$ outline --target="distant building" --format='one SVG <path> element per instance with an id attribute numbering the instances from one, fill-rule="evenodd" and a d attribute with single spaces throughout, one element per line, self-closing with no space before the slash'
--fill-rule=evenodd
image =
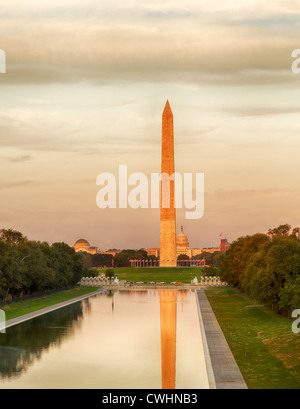
<path id="1" fill-rule="evenodd" d="M 226 238 L 225 239 L 221 239 L 220 245 L 219 247 L 215 247 L 203 248 L 201 251 L 201 253 L 205 252 L 209 253 L 213 253 L 219 251 L 220 251 L 224 253 L 227 251 L 230 246 L 230 244 Z"/>
<path id="2" fill-rule="evenodd" d="M 181 226 L 181 231 L 177 237 L 176 246 L 176 253 L 177 257 L 182 254 L 187 255 L 190 259 L 192 256 L 192 249 L 190 249 L 189 244 L 188 238 L 187 237 L 183 231 L 183 226 Z"/>
<path id="3" fill-rule="evenodd" d="M 96 247 L 91 247 L 88 241 L 84 239 L 78 239 L 74 245 L 74 248 L 76 252 L 86 252 L 91 254 L 95 254 L 100 250 Z"/>
<path id="4" fill-rule="evenodd" d="M 202 253 L 203 252 L 202 249 L 197 248 L 193 248 L 195 249 L 192 249 L 192 255 L 193 257 L 198 255 Z"/>
<path id="5" fill-rule="evenodd" d="M 205 252 L 209 253 L 213 253 L 219 251 L 224 253 L 229 249 L 230 245 L 226 238 L 221 240 L 219 247 L 211 247 L 199 249 L 200 248 L 195 248 L 191 249 L 190 247 L 188 238 L 184 232 L 182 226 L 180 232 L 177 237 L 176 244 L 176 259 L 179 255 L 183 254 L 187 255 L 190 259 L 201 254 Z M 86 252 L 90 254 L 109 254 L 115 257 L 115 255 L 121 252 L 121 250 L 116 250 L 114 249 L 103 252 L 97 247 L 91 247 L 88 241 L 84 239 L 79 239 L 73 246 L 76 252 Z M 159 259 L 160 255 L 160 248 L 155 247 L 150 249 L 145 249 L 148 256 L 154 256 Z"/>
<path id="6" fill-rule="evenodd" d="M 100 254 L 109 254 L 113 256 L 114 257 L 116 257 L 114 256 L 122 251 L 120 250 L 109 250 L 105 252 L 103 252 L 99 251 Z"/>
<path id="7" fill-rule="evenodd" d="M 190 249 L 189 242 L 187 237 L 183 230 L 183 226 L 182 225 L 181 230 L 181 231 L 177 237 L 177 259 L 180 254 L 184 254 L 188 256 L 191 260 L 191 258 L 201 254 L 204 252 L 207 252 L 212 253 L 216 251 L 220 251 L 219 247 L 205 248 L 201 249 L 197 248 Z"/>
<path id="8" fill-rule="evenodd" d="M 113 250 L 104 252 L 102 251 L 97 247 L 92 246 L 92 248 L 90 245 L 88 241 L 84 239 L 81 239 L 77 240 L 73 247 L 76 252 L 86 252 L 90 254 L 110 254 L 114 257 L 117 253 L 121 252 L 121 250 Z"/>
<path id="9" fill-rule="evenodd" d="M 150 249 L 145 249 L 145 252 L 146 250 L 148 256 L 152 256 L 159 257 L 159 248 L 154 248 Z"/>
<path id="10" fill-rule="evenodd" d="M 218 252 L 219 251 L 226 252 L 230 246 L 230 244 L 226 238 L 221 240 L 219 247 L 209 247 L 200 249 L 198 248 L 190 248 L 189 241 L 187 236 L 183 230 L 183 226 L 181 226 L 181 230 L 177 237 L 176 244 L 176 257 L 178 258 L 179 255 L 183 254 L 187 255 L 190 259 L 201 254 L 205 252 L 210 253 Z M 153 255 L 159 258 L 159 254 L 160 248 L 154 248 L 152 249 L 146 249 L 148 256 Z"/>
<path id="11" fill-rule="evenodd" d="M 220 247 L 208 247 L 210 248 L 205 248 L 201 249 L 201 253 L 207 252 L 208 253 L 212 253 L 220 251 Z"/>
<path id="12" fill-rule="evenodd" d="M 230 243 L 228 242 L 226 238 L 225 239 L 221 239 L 220 250 L 221 251 L 225 253 L 228 249 L 230 247 Z"/>

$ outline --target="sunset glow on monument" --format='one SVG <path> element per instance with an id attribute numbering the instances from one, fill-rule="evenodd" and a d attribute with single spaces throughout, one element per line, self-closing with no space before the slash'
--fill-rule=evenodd
<path id="1" fill-rule="evenodd" d="M 162 181 L 161 196 L 160 223 L 160 267 L 176 267 L 176 218 L 174 202 L 174 180 L 170 180 L 170 188 L 168 193 L 163 188 L 163 183 Z M 170 176 L 174 174 L 175 169 L 174 162 L 174 143 L 173 120 L 173 116 L 169 102 L 167 101 L 162 117 L 162 139 L 161 162 L 161 174 L 167 173 Z M 164 208 L 163 205 L 164 198 L 166 194 L 170 195 L 170 204 L 169 208 Z"/>

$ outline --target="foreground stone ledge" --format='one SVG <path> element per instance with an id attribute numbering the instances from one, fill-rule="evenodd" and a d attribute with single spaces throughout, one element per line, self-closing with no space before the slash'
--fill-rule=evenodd
<path id="1" fill-rule="evenodd" d="M 213 311 L 205 293 L 202 288 L 196 292 L 198 300 L 199 306 L 200 321 L 202 322 L 204 332 L 207 346 L 207 351 L 206 358 L 208 365 L 212 370 L 216 389 L 248 389 L 243 377 L 230 349 Z"/>

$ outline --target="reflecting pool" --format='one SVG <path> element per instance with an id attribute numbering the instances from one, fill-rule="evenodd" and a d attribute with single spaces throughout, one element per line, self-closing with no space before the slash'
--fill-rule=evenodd
<path id="1" fill-rule="evenodd" d="M 195 296 L 194 291 L 166 289 L 160 290 L 150 289 L 135 291 L 107 291 L 64 308 L 7 329 L 6 334 L 0 334 L 0 388 L 97 388 L 101 389 L 130 388 L 134 389 L 143 388 L 149 389 L 160 388 L 209 388 Z"/>

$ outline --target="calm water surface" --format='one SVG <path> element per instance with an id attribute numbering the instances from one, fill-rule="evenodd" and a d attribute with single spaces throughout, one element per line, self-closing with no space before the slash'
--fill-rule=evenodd
<path id="1" fill-rule="evenodd" d="M 133 388 L 208 388 L 208 383 L 195 295 L 193 291 L 167 290 L 158 290 L 106 292 L 51 313 L 8 329 L 6 334 L 0 334 L 0 388 Z"/>

